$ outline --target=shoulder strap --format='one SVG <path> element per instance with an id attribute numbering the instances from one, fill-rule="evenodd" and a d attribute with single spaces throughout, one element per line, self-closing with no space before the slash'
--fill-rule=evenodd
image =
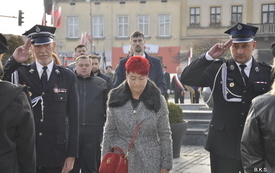
<path id="1" fill-rule="evenodd" d="M 134 144 L 134 142 L 137 136 L 139 130 L 142 122 L 141 122 L 136 126 L 134 134 L 128 147 L 127 154 L 125 155 L 128 155 L 128 153 L 132 148 Z"/>

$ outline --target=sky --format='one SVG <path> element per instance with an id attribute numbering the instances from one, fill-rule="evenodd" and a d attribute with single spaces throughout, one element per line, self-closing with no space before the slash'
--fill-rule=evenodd
<path id="1" fill-rule="evenodd" d="M 44 1 L 42 0 L 0 0 L 0 28 L 0 33 L 4 34 L 8 34 L 21 35 L 32 27 L 37 24 L 41 24 L 44 10 Z M 22 10 L 24 14 L 23 13 L 24 20 L 23 18 L 24 24 L 23 22 L 22 26 L 18 26 L 18 14 L 19 10 Z M 2 16 L 15 16 L 16 18 L 5 17 L 1 17 Z"/>

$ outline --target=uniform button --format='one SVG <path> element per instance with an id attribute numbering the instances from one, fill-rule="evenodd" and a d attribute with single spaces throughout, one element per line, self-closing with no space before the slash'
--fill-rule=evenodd
<path id="1" fill-rule="evenodd" d="M 42 96 L 43 95 L 46 93 L 42 92 Z"/>
<path id="2" fill-rule="evenodd" d="M 43 119 L 39 120 L 42 122 L 43 122 Z"/>
<path id="3" fill-rule="evenodd" d="M 241 128 L 243 128 L 243 125 L 240 125 Z"/>
<path id="4" fill-rule="evenodd" d="M 212 127 L 213 127 L 213 124 L 209 125 Z"/>
<path id="5" fill-rule="evenodd" d="M 245 115 L 245 113 L 241 113 L 241 115 Z"/>
<path id="6" fill-rule="evenodd" d="M 42 133 L 39 133 L 39 136 L 42 136 Z"/>
<path id="7" fill-rule="evenodd" d="M 244 90 L 243 93 L 246 93 L 246 90 Z"/>
<path id="8" fill-rule="evenodd" d="M 59 98 L 62 100 L 63 98 L 64 97 Z"/>
<path id="9" fill-rule="evenodd" d="M 245 101 L 242 101 L 242 104 L 245 104 Z"/>

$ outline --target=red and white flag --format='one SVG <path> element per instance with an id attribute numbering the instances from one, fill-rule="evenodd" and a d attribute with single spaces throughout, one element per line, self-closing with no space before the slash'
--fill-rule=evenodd
<path id="1" fill-rule="evenodd" d="M 54 25 L 56 28 L 60 28 L 61 26 L 61 7 L 59 7 L 58 10 L 55 11 L 54 16 Z"/>

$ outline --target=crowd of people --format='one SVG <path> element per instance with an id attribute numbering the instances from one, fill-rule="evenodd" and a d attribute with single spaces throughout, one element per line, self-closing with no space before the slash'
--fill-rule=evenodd
<path id="1" fill-rule="evenodd" d="M 144 49 L 146 41 L 142 32 L 134 31 L 130 36 L 130 41 L 131 48 L 126 58 L 121 59 L 113 74 L 111 66 L 107 66 L 104 73 L 100 68 L 101 58 L 97 55 L 89 55 L 86 45 L 77 45 L 74 54 L 74 62 L 66 67 L 62 66 L 55 53 L 56 43 L 54 39 L 55 27 L 36 25 L 23 34 L 28 38 L 23 45 L 18 47 L 7 61 L 0 65 L 0 76 L 4 79 L 0 83 L 0 138 L 0 170 L 4 173 L 80 173 L 97 173 L 103 156 L 115 146 L 119 147 L 128 155 L 128 173 L 168 173 L 172 168 L 173 157 L 171 131 L 169 123 L 169 112 L 167 106 L 169 95 L 174 93 L 174 103 L 184 103 L 184 97 L 188 91 L 193 104 L 199 102 L 200 91 L 201 87 L 211 87 L 214 107 L 206 141 L 205 149 L 210 152 L 211 173 L 235 173 L 244 172 L 249 173 L 262 171 L 269 172 L 275 172 L 274 137 L 275 133 L 273 120 L 275 96 L 274 73 L 270 64 L 259 62 L 253 57 L 252 53 L 256 48 L 255 38 L 258 28 L 242 23 L 238 23 L 224 33 L 230 35 L 230 39 L 224 43 L 217 43 L 208 51 L 185 68 L 178 65 L 175 76 L 170 76 L 165 65 L 161 64 L 160 60 L 147 54 Z M 5 37 L 0 33 L 0 58 L 8 49 L 8 44 Z M 132 149 L 128 154 L 127 148 L 137 125 L 141 125 Z M 220 58 L 229 48 L 232 58 L 226 59 Z M 24 64 L 29 58 L 30 49 L 35 60 L 29 64 Z M 275 58 L 275 42 L 271 47 L 271 53 Z"/>

